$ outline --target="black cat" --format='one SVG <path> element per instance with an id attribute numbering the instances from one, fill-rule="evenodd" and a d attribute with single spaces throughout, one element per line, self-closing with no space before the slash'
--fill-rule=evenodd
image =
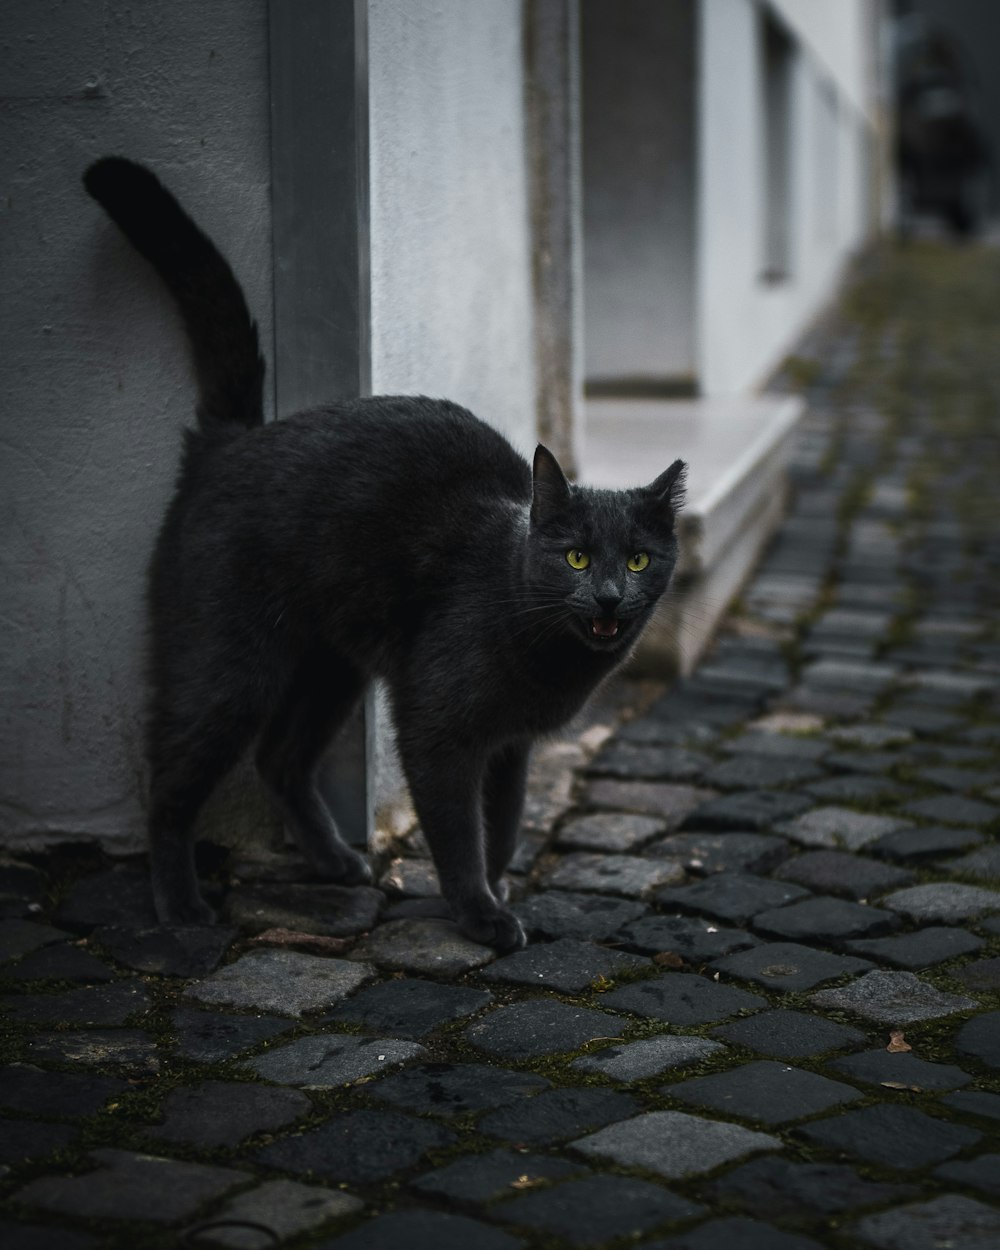
<path id="1" fill-rule="evenodd" d="M 674 526 L 685 466 L 678 459 L 648 487 L 617 492 L 570 486 L 551 452 L 539 445 L 532 469 L 498 432 L 452 402 L 409 396 L 365 398 L 336 403 L 266 425 L 262 421 L 263 359 L 243 294 L 228 264 L 150 171 L 122 158 L 104 158 L 86 170 L 84 185 L 163 279 L 180 308 L 193 349 L 198 388 L 198 431 L 188 430 L 178 486 L 158 540 L 151 570 L 150 852 L 157 909 L 163 922 L 204 922 L 213 917 L 198 891 L 191 835 L 194 819 L 215 785 L 256 737 L 257 766 L 307 857 L 324 877 L 349 884 L 370 880 L 367 862 L 341 840 L 314 781 L 319 760 L 372 677 L 385 678 L 411 795 L 453 915 L 468 937 L 506 950 L 524 943 L 523 930 L 506 905 L 502 877 L 516 844 L 530 744 L 574 715 L 594 688 L 626 658 L 670 580 L 676 557 Z"/>

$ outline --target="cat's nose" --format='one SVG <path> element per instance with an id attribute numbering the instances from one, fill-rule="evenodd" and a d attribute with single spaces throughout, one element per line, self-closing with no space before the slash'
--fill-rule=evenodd
<path id="1" fill-rule="evenodd" d="M 601 611 L 602 615 L 609 616 L 613 615 L 620 604 L 622 599 L 622 594 L 620 590 L 614 583 L 609 582 L 601 585 L 595 593 L 594 598 Z"/>

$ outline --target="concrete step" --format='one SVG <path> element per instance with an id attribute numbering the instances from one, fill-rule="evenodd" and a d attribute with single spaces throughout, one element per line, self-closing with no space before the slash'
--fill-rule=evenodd
<path id="1" fill-rule="evenodd" d="M 763 548 L 780 521 L 787 492 L 787 472 L 795 431 L 805 409 L 799 396 L 759 395 L 716 398 L 672 399 L 588 399 L 580 478 L 587 485 L 617 488 L 647 483 L 679 456 L 689 463 L 687 502 L 677 524 L 681 551 L 673 592 L 645 636 L 635 660 L 637 670 L 648 673 L 689 672 L 712 637 L 719 619 L 754 567 Z"/>

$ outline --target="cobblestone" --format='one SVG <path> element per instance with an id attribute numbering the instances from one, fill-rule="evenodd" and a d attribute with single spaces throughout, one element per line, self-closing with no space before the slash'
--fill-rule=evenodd
<path id="1" fill-rule="evenodd" d="M 956 1047 L 961 1053 L 975 1057 L 990 1067 L 1000 1070 L 1000 1011 L 995 1011 L 987 1014 L 978 1016 L 966 1022 L 959 1031 L 955 1040 Z"/>
<path id="2" fill-rule="evenodd" d="M 200 1207 L 234 1187 L 251 1179 L 249 1174 L 232 1169 L 138 1154 L 116 1149 L 98 1149 L 88 1157 L 97 1168 L 81 1175 L 42 1177 L 30 1183 L 16 1194 L 17 1201 L 26 1206 L 87 1219 L 122 1219 L 171 1223 L 190 1216 Z"/>
<path id="3" fill-rule="evenodd" d="M 788 1059 L 815 1056 L 829 1051 L 858 1045 L 864 1041 L 864 1033 L 820 1016 L 785 1009 L 763 1012 L 712 1029 L 714 1035 L 765 1055 Z"/>
<path id="4" fill-rule="evenodd" d="M 841 1083 L 773 1061 L 762 1060 L 746 1064 L 728 1072 L 693 1079 L 669 1087 L 670 1096 L 683 1102 L 773 1126 L 804 1118 L 856 1100 L 861 1096 L 856 1089 Z"/>
<path id="5" fill-rule="evenodd" d="M 890 963 L 907 970 L 918 971 L 980 949 L 983 944 L 983 940 L 963 929 L 931 927 L 911 933 L 884 938 L 855 940 L 846 943 L 846 948 L 859 955 Z"/>
<path id="6" fill-rule="evenodd" d="M 435 982 L 405 978 L 383 982 L 364 988 L 347 1000 L 325 1019 L 324 1023 L 352 1022 L 369 1031 L 409 1038 L 420 1038 L 440 1027 L 445 1022 L 462 1018 L 483 1008 L 493 1000 L 488 991 L 462 986 L 443 985 Z"/>
<path id="7" fill-rule="evenodd" d="M 781 866 L 775 874 L 779 879 L 793 882 L 820 893 L 840 895 L 856 901 L 907 885 L 913 880 L 911 872 L 838 851 L 815 851 L 804 853 Z"/>
<path id="8" fill-rule="evenodd" d="M 542 884 L 569 891 L 589 891 L 622 895 L 626 897 L 643 898 L 651 893 L 656 887 L 683 880 L 684 876 L 682 867 L 667 860 L 646 858 L 635 856 L 573 852 L 566 855 L 542 876 Z"/>
<path id="9" fill-rule="evenodd" d="M 638 1102 L 627 1094 L 605 1089 L 583 1088 L 552 1089 L 535 1096 L 530 1101 L 500 1108 L 483 1116 L 477 1124 L 481 1132 L 510 1142 L 541 1146 L 563 1141 L 579 1133 L 630 1117 L 640 1109 Z"/>
<path id="10" fill-rule="evenodd" d="M 875 1105 L 811 1123 L 798 1131 L 810 1141 L 837 1150 L 845 1150 L 873 1164 L 904 1171 L 918 1169 L 944 1160 L 977 1143 L 983 1137 L 979 1131 L 955 1125 L 906 1106 Z"/>
<path id="11" fill-rule="evenodd" d="M 663 1034 L 651 1038 L 616 1046 L 611 1046 L 574 1061 L 571 1066 L 581 1071 L 598 1073 L 621 1081 L 642 1080 L 670 1069 L 685 1067 L 724 1051 L 724 1047 L 719 1043 L 702 1038 Z"/>
<path id="12" fill-rule="evenodd" d="M 855 1079 L 874 1085 L 889 1085 L 894 1088 L 910 1088 L 918 1091 L 929 1090 L 955 1090 L 968 1083 L 972 1079 L 957 1066 L 924 1061 L 909 1052 L 894 1053 L 883 1049 L 864 1052 L 833 1061 L 829 1066 Z"/>
<path id="13" fill-rule="evenodd" d="M 674 1195 L 660 1186 L 637 1178 L 598 1176 L 584 1180 L 570 1181 L 538 1193 L 524 1194 L 494 1209 L 492 1218 L 561 1236 L 574 1246 L 586 1246 L 624 1235 L 636 1237 L 667 1220 L 686 1220 L 705 1213 L 705 1209 L 697 1204 Z"/>
<path id="14" fill-rule="evenodd" d="M 991 912 L 1000 911 L 1000 892 L 985 889 L 980 887 L 949 882 L 939 882 L 931 884 L 914 886 L 891 894 L 882 900 L 883 905 L 918 922 L 933 922 L 956 923 Z"/>
<path id="15" fill-rule="evenodd" d="M 738 1204 L 750 1213 L 770 1218 L 808 1218 L 817 1210 L 827 1214 L 908 1199 L 916 1192 L 912 1186 L 874 1182 L 862 1178 L 854 1169 L 842 1164 L 822 1163 L 794 1163 L 782 1157 L 764 1155 L 743 1164 L 710 1185 L 710 1194 Z"/>
<path id="16" fill-rule="evenodd" d="M 834 805 L 817 807 L 794 820 L 779 826 L 779 831 L 805 846 L 831 848 L 841 846 L 853 851 L 908 826 L 910 822 L 894 818 L 857 812 L 849 808 Z"/>
<path id="17" fill-rule="evenodd" d="M 466 1037 L 478 1049 L 510 1059 L 520 1059 L 572 1050 L 597 1037 L 617 1036 L 624 1031 L 624 1023 L 605 1013 L 582 1007 L 574 1007 L 556 1000 L 545 999 L 528 1001 L 496 1009 L 467 1028 Z"/>
<path id="18" fill-rule="evenodd" d="M 514 906 L 514 910 L 530 936 L 551 939 L 565 937 L 599 942 L 608 940 L 623 926 L 645 915 L 649 908 L 640 902 L 598 895 L 549 890 L 544 893 L 533 895 Z"/>
<path id="19" fill-rule="evenodd" d="M 664 907 L 706 915 L 737 925 L 742 925 L 760 913 L 807 897 L 808 891 L 799 886 L 779 882 L 747 874 L 720 873 L 689 886 L 660 889 L 656 895 L 656 902 Z"/>
<path id="20" fill-rule="evenodd" d="M 743 1010 L 763 1007 L 767 1002 L 761 997 L 733 987 L 719 985 L 709 979 L 689 973 L 673 972 L 661 978 L 640 982 L 603 995 L 602 1001 L 607 1006 L 674 1025 L 685 1026 L 704 1024 L 724 1019 Z"/>
<path id="21" fill-rule="evenodd" d="M 245 1066 L 262 1078 L 276 1083 L 302 1086 L 306 1088 L 333 1088 L 374 1075 L 407 1060 L 425 1056 L 426 1050 L 418 1044 L 406 1040 L 359 1038 L 351 1035 L 317 1034 L 272 1047 L 263 1055 L 247 1061 Z"/>
<path id="22" fill-rule="evenodd" d="M 1000 1238 L 1000 1211 L 963 1195 L 949 1194 L 931 1200 L 864 1217 L 854 1230 L 864 1243 L 882 1250 L 938 1250 L 950 1241 L 964 1250 L 993 1250 Z"/>
<path id="23" fill-rule="evenodd" d="M 871 967 L 870 961 L 840 955 L 790 942 L 771 942 L 715 961 L 713 967 L 720 971 L 780 992 L 799 992 L 852 972 L 861 971 Z"/>
<path id="24" fill-rule="evenodd" d="M 781 1149 L 779 1138 L 725 1122 L 705 1119 L 684 1112 L 654 1111 L 610 1126 L 571 1144 L 587 1157 L 608 1159 L 624 1167 L 638 1167 L 672 1179 L 711 1171 L 721 1164 L 764 1151 Z"/>
<path id="25" fill-rule="evenodd" d="M 272 1234 L 283 1241 L 317 1229 L 327 1222 L 357 1213 L 364 1208 L 361 1200 L 343 1192 L 287 1180 L 271 1180 L 226 1202 L 211 1221 L 214 1227 L 198 1235 L 200 1240 L 238 1250 L 264 1250 L 273 1243 Z"/>
<path id="26" fill-rule="evenodd" d="M 942 992 L 909 972 L 873 971 L 844 987 L 819 991 L 810 997 L 819 1006 L 846 1010 L 875 1021 L 891 1025 L 902 1025 L 921 1020 L 936 1019 L 950 1014 L 977 1008 L 977 1002 L 969 997 Z"/>
<path id="27" fill-rule="evenodd" d="M 466 1250 L 473 1245 L 478 1250 L 519 1250 L 526 1243 L 503 1232 L 462 1215 L 434 1211 L 410 1210 L 381 1215 L 352 1231 L 327 1243 L 322 1250 L 398 1250 L 405 1246 L 409 1250 Z"/>
<path id="28" fill-rule="evenodd" d="M 283 1139 L 258 1151 L 255 1157 L 266 1166 L 300 1174 L 311 1173 L 335 1183 L 359 1184 L 384 1179 L 419 1162 L 429 1150 L 453 1144 L 455 1137 L 451 1131 L 438 1124 L 394 1111 L 361 1109 L 344 1113 L 315 1129 Z"/>
<path id="29" fill-rule="evenodd" d="M 543 1180 L 559 1180 L 590 1171 L 585 1165 L 573 1161 L 508 1149 L 498 1149 L 487 1154 L 468 1156 L 417 1178 L 410 1183 L 414 1189 L 442 1196 L 456 1202 L 484 1203 L 497 1198 L 508 1197 L 517 1192 L 517 1184 L 523 1178 L 533 1183 Z"/>
<path id="30" fill-rule="evenodd" d="M 636 955 L 570 939 L 560 939 L 552 943 L 534 946 L 514 953 L 490 965 L 482 974 L 484 980 L 525 985 L 544 985 L 569 993 L 582 991 L 598 980 L 612 980 L 620 974 L 642 970 L 651 967 L 648 960 Z"/>
<path id="31" fill-rule="evenodd" d="M 205 1003 L 270 1011 L 292 1016 L 332 1006 L 374 975 L 374 969 L 368 965 L 281 950 L 253 951 L 186 990 L 186 996 Z"/>

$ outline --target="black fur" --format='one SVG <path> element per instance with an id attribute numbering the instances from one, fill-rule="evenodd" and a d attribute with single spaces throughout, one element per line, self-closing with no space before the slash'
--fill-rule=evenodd
<path id="1" fill-rule="evenodd" d="M 522 943 L 523 931 L 504 903 L 502 876 L 514 850 L 531 741 L 563 724 L 629 652 L 669 581 L 677 553 L 673 525 L 685 469 L 679 460 L 647 488 L 615 492 L 570 486 L 552 454 L 539 446 L 533 470 L 499 433 L 454 403 L 420 397 L 373 397 L 332 405 L 261 425 L 262 361 L 244 297 L 224 259 L 149 171 L 121 158 L 104 158 L 87 171 L 84 184 L 159 273 L 179 304 L 195 350 L 200 431 L 189 431 L 183 469 L 156 547 L 151 573 L 152 697 L 148 744 L 151 779 L 150 845 L 157 910 L 164 921 L 193 922 L 211 917 L 198 891 L 190 838 L 194 817 L 220 778 L 256 738 L 258 767 L 303 849 L 320 872 L 348 884 L 370 879 L 366 862 L 341 841 L 314 782 L 319 759 L 373 676 L 386 679 L 410 792 L 454 917 L 468 936 L 506 949 Z M 566 559 L 571 548 L 589 553 L 590 565 L 579 572 Z M 630 573 L 626 562 L 637 552 L 649 553 L 649 567 Z"/>

